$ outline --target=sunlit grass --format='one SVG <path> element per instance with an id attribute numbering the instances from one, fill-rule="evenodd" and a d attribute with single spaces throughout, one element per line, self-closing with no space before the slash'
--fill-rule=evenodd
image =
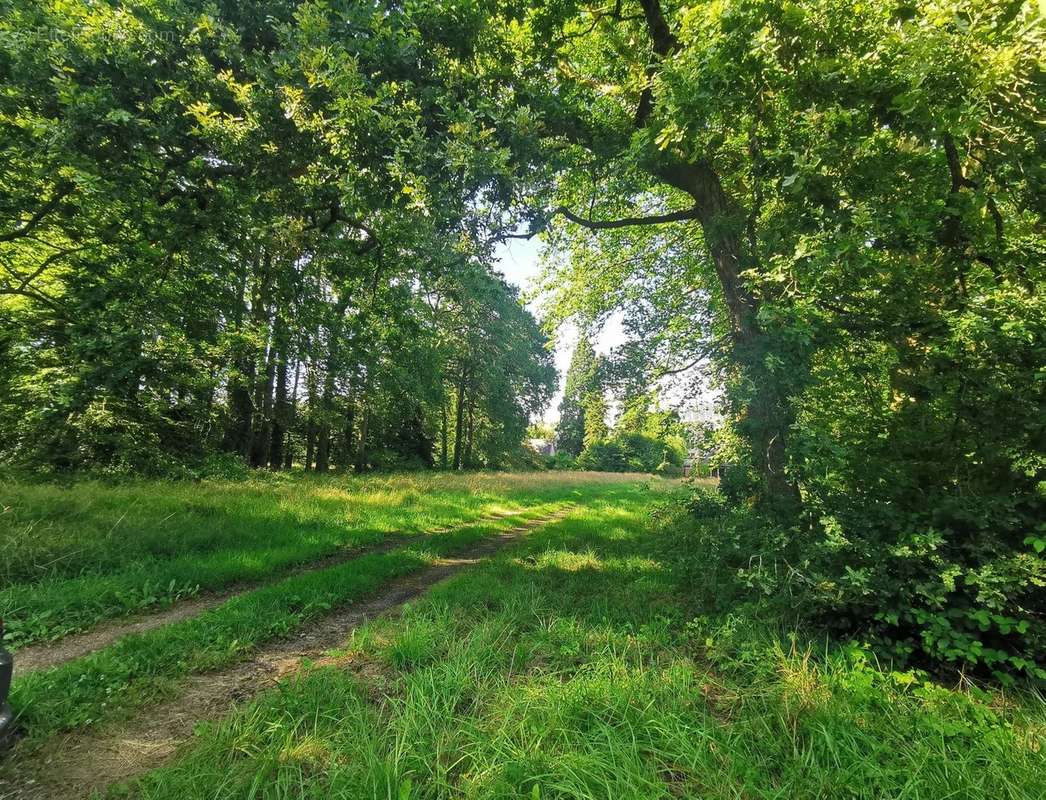
<path id="1" fill-rule="evenodd" d="M 101 620 L 240 582 L 258 581 L 345 549 L 372 545 L 391 533 L 415 534 L 465 523 L 485 516 L 520 512 L 536 503 L 567 499 L 591 488 L 644 480 L 643 476 L 596 473 L 419 473 L 367 476 L 322 476 L 258 474 L 245 481 L 162 482 L 144 481 L 115 485 L 89 481 L 66 485 L 9 482 L 0 484 L 0 614 L 8 623 L 8 645 L 14 648 L 87 628 Z"/>
<path id="2" fill-rule="evenodd" d="M 373 592 L 391 580 L 430 565 L 435 558 L 460 551 L 490 535 L 557 510 L 559 504 L 539 505 L 521 514 L 431 535 L 419 544 L 382 553 L 369 554 L 343 564 L 295 576 L 240 595 L 196 617 L 145 632 L 126 636 L 101 650 L 46 671 L 17 676 L 13 685 L 11 699 L 19 727 L 34 742 L 61 731 L 88 726 L 145 706 L 176 691 L 178 678 L 216 669 L 245 658 L 261 644 L 293 632 L 306 623 Z"/>
<path id="3" fill-rule="evenodd" d="M 1046 707 L 1036 694 L 941 687 L 917 676 L 883 671 L 860 646 L 818 647 L 769 618 L 696 616 L 666 554 L 649 532 L 648 499 L 637 488 L 577 509 L 563 520 L 545 527 L 489 564 L 443 585 L 393 619 L 377 621 L 359 631 L 326 665 L 307 670 L 219 724 L 209 725 L 175 763 L 148 775 L 137 789 L 147 798 L 213 797 L 304 798 L 724 798 L 1038 798 L 1046 796 Z"/>

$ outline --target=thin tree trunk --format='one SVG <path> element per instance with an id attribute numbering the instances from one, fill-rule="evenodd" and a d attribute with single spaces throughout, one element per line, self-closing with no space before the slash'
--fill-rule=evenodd
<path id="1" fill-rule="evenodd" d="M 306 431 L 306 449 L 304 469 L 309 472 L 313 467 L 317 428 L 315 420 L 318 390 L 316 384 L 315 363 L 310 361 L 307 374 L 308 405 Z"/>
<path id="2" fill-rule="evenodd" d="M 456 401 L 456 418 L 452 468 L 456 471 L 461 469 L 462 463 L 463 431 L 464 423 L 465 397 L 464 399 L 467 373 L 466 368 L 463 364 L 460 370 Z"/>
<path id="3" fill-rule="evenodd" d="M 252 436 L 251 466 L 255 468 L 265 467 L 268 463 L 273 417 L 273 397 L 276 367 L 275 343 L 270 340 L 264 354 L 264 379 L 256 383 L 255 400 L 255 415 L 254 432 Z"/>
<path id="4" fill-rule="evenodd" d="M 356 455 L 356 400 L 355 393 L 350 391 L 350 393 L 347 404 L 343 434 L 343 450 L 344 454 L 341 460 L 341 467 L 346 470 L 353 465 Z"/>
<path id="5" fill-rule="evenodd" d="M 360 395 L 360 414 L 359 435 L 355 463 L 356 472 L 361 472 L 367 468 L 367 439 L 370 420 L 370 410 L 368 404 L 368 385 L 369 379 L 365 378 L 365 382 Z"/>
<path id="6" fill-rule="evenodd" d="M 284 469 L 289 470 L 293 467 L 293 452 L 291 432 L 295 427 L 297 420 L 298 392 L 301 365 L 300 361 L 296 361 L 295 366 L 294 379 L 287 426 L 286 444 L 284 450 Z"/>
<path id="7" fill-rule="evenodd" d="M 443 397 L 441 400 L 440 410 L 441 414 L 441 455 L 440 459 L 441 469 L 446 470 L 448 466 L 448 430 L 447 397 Z"/>
<path id="8" fill-rule="evenodd" d="M 279 348 L 276 361 L 276 375 L 275 396 L 273 402 L 273 415 L 268 459 L 269 469 L 278 470 L 283 467 L 285 435 L 289 426 L 290 406 L 287 394 L 288 372 L 286 336 L 285 328 L 280 319 L 277 319 L 277 327 L 276 342 Z"/>
<path id="9" fill-rule="evenodd" d="M 330 451 L 330 422 L 329 417 L 331 410 L 334 388 L 334 378 L 328 365 L 328 369 L 324 384 L 324 389 L 320 409 L 321 417 L 317 426 L 316 457 L 315 468 L 317 472 L 328 472 L 330 463 L 329 459 Z"/>
<path id="10" fill-rule="evenodd" d="M 467 468 L 473 466 L 473 447 L 475 428 L 475 404 L 474 393 L 472 393 L 469 398 L 467 417 L 467 433 L 464 460 L 464 464 Z"/>

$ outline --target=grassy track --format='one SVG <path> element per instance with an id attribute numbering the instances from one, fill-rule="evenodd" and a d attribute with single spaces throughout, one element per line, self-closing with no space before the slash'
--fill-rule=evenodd
<path id="1" fill-rule="evenodd" d="M 179 677 L 213 670 L 241 660 L 262 643 L 289 633 L 343 605 L 370 594 L 392 580 L 428 566 L 436 558 L 458 552 L 495 533 L 554 512 L 561 504 L 545 504 L 503 519 L 435 534 L 419 545 L 364 556 L 336 566 L 291 577 L 238 596 L 194 618 L 139 634 L 127 636 L 99 651 L 52 669 L 28 674 L 15 680 L 11 698 L 20 725 L 34 742 L 56 733 L 105 721 L 146 706 L 175 691 Z"/>
<path id="2" fill-rule="evenodd" d="M 11 649 L 85 630 L 97 622 L 241 582 L 263 580 L 345 549 L 374 544 L 391 532 L 414 533 L 472 522 L 490 513 L 517 512 L 532 505 L 566 499 L 584 487 L 612 485 L 625 477 L 589 474 L 550 477 L 539 474 L 407 475 L 372 477 L 316 477 L 265 475 L 240 482 L 222 481 L 190 483 L 145 482 L 114 486 L 86 481 L 69 486 L 0 483 L 0 615 L 7 623 L 7 644 Z"/>
<path id="3" fill-rule="evenodd" d="M 647 800 L 654 798 L 1038 798 L 1046 796 L 1046 711 L 1039 697 L 993 691 L 957 691 L 877 668 L 860 647 L 827 649 L 783 634 L 773 621 L 699 617 L 677 580 L 672 554 L 650 531 L 648 492 L 624 487 L 537 531 L 494 561 L 442 585 L 399 617 L 363 627 L 332 663 L 305 671 L 218 724 L 207 726 L 177 762 L 146 775 L 137 789 L 151 800 L 204 796 L 211 798 L 605 798 Z"/>

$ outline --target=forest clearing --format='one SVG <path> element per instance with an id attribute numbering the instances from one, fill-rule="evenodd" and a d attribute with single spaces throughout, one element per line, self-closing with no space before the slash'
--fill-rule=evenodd
<path id="1" fill-rule="evenodd" d="M 1041 0 L 0 0 L 0 798 L 292 798 L 1015 798 L 1046 798 L 1046 28 Z"/>

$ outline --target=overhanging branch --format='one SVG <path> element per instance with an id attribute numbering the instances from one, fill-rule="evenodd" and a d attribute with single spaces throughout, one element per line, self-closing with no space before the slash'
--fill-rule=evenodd
<path id="1" fill-rule="evenodd" d="M 689 209 L 657 215 L 629 217 L 612 220 L 593 220 L 581 216 L 560 205 L 547 216 L 534 222 L 528 230 L 522 233 L 503 232 L 494 237 L 491 241 L 500 242 L 512 239 L 529 240 L 546 230 L 552 218 L 558 215 L 564 216 L 570 221 L 583 227 L 594 230 L 618 229 L 627 227 L 656 225 L 695 220 L 698 216 L 697 208 L 693 207 Z"/>
<path id="2" fill-rule="evenodd" d="M 688 209 L 665 214 L 645 216 L 629 217 L 612 220 L 590 220 L 576 214 L 561 206 L 556 209 L 555 214 L 559 214 L 578 225 L 595 230 L 617 229 L 626 227 L 664 224 L 697 219 L 698 215 L 696 207 Z"/>
<path id="3" fill-rule="evenodd" d="M 0 234 L 0 242 L 9 242 L 28 235 L 37 227 L 46 216 L 56 209 L 61 202 L 76 189 L 73 183 L 62 183 L 56 187 L 51 197 L 46 201 L 23 223 L 17 225 L 14 229 Z"/>

